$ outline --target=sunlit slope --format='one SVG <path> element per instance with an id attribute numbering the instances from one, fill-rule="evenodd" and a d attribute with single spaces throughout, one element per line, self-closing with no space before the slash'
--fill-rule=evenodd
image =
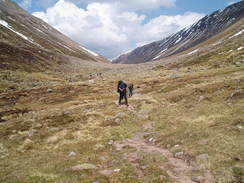
<path id="1" fill-rule="evenodd" d="M 105 58 L 83 47 L 59 32 L 43 21 L 27 13 L 16 4 L 9 0 L 1 0 L 0 5 L 0 59 L 1 57 L 0 68 L 4 69 L 30 71 L 39 71 L 47 69 L 51 69 L 54 70 L 58 66 L 68 62 L 65 56 L 69 56 L 78 57 L 79 59 L 94 62 L 108 62 Z"/>

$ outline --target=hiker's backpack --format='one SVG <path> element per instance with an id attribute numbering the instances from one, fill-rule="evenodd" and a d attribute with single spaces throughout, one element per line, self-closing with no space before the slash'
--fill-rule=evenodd
<path id="1" fill-rule="evenodd" d="M 126 91 L 127 86 L 126 83 L 122 82 L 119 86 L 119 88 L 123 90 L 124 91 Z"/>
<path id="2" fill-rule="evenodd" d="M 118 81 L 117 90 L 118 94 L 120 92 L 119 88 L 122 83 L 124 82 L 122 81 Z"/>

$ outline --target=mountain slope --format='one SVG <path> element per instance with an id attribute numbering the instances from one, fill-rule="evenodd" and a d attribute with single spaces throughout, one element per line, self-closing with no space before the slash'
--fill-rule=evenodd
<path id="1" fill-rule="evenodd" d="M 0 0 L 0 57 L 1 59 L 0 68 L 5 69 L 18 69 L 27 71 L 53 69 L 59 65 L 67 62 L 65 56 L 71 56 L 79 58 L 83 60 L 91 61 L 96 62 L 108 62 L 105 58 L 95 53 L 88 50 L 59 32 L 49 25 L 43 21 L 29 14 L 22 9 L 16 4 L 9 0 Z"/>
<path id="2" fill-rule="evenodd" d="M 206 16 L 193 25 L 189 28 L 186 28 L 162 40 L 145 45 L 134 50 L 130 52 L 120 56 L 113 60 L 113 63 L 133 64 L 142 63 L 150 61 L 156 60 L 170 56 L 181 52 L 193 47 L 200 43 L 201 43 L 216 35 L 235 23 L 239 21 L 240 19 L 244 17 L 244 1 L 231 5 L 223 10 L 219 10 L 211 14 Z"/>

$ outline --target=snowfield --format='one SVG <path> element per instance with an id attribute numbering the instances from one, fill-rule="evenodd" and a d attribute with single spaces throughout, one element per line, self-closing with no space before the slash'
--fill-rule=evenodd
<path id="1" fill-rule="evenodd" d="M 154 56 L 153 60 L 159 59 L 158 58 L 162 55 L 159 55 L 155 57 Z"/>
<path id="2" fill-rule="evenodd" d="M 230 37 L 230 39 L 240 35 L 243 33 L 244 33 L 244 29 L 234 35 Z"/>
<path id="3" fill-rule="evenodd" d="M 11 26 L 9 26 L 7 22 L 3 20 L 0 20 L 0 25 L 2 25 L 8 29 L 15 33 L 19 36 L 28 41 L 32 43 L 34 43 L 33 40 L 30 39 L 24 35 L 18 32 L 11 28 Z"/>
<path id="4" fill-rule="evenodd" d="M 196 53 L 200 50 L 197 49 L 193 51 L 187 54 L 187 55 L 191 55 Z"/>
<path id="5" fill-rule="evenodd" d="M 80 46 L 80 47 L 89 53 L 97 57 L 100 56 L 98 54 L 82 46 Z"/>

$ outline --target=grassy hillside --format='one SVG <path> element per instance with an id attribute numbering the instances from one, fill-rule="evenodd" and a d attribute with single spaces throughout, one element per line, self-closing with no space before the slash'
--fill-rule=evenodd
<path id="1" fill-rule="evenodd" d="M 119 66 L 103 69 L 103 78 L 95 77 L 91 80 L 85 79 L 79 79 L 69 82 L 61 77 L 42 73 L 37 77 L 50 82 L 46 85 L 37 87 L 22 84 L 21 88 L 5 90 L 0 97 L 1 111 L 0 136 L 1 140 L 0 149 L 1 166 L 0 171 L 1 182 L 9 183 L 18 182 L 51 182 L 117 182 L 174 182 L 182 178 L 196 182 L 206 181 L 213 182 L 213 176 L 216 182 L 222 183 L 243 182 L 243 138 L 244 78 L 244 68 L 243 63 L 239 65 L 223 62 L 224 67 L 211 67 L 212 63 L 207 60 L 201 65 L 187 64 L 186 67 L 167 69 L 162 66 L 153 65 L 137 66 Z M 135 95 L 129 99 L 129 108 L 117 105 L 116 83 L 121 78 L 136 85 Z M 186 166 L 187 171 L 181 168 Z"/>
<path id="2" fill-rule="evenodd" d="M 108 60 L 103 57 L 102 56 L 92 52 L 91 53 L 85 49 L 80 45 L 58 31 L 43 21 L 27 13 L 16 4 L 10 0 L 0 1 L 0 60 L 1 58 L 0 66 L 0 70 L 7 70 L 33 72 L 51 71 L 60 70 L 62 71 L 62 66 L 68 63 L 66 55 L 67 56 L 77 57 L 80 61 L 76 64 L 85 64 L 81 61 L 108 63 Z"/>

